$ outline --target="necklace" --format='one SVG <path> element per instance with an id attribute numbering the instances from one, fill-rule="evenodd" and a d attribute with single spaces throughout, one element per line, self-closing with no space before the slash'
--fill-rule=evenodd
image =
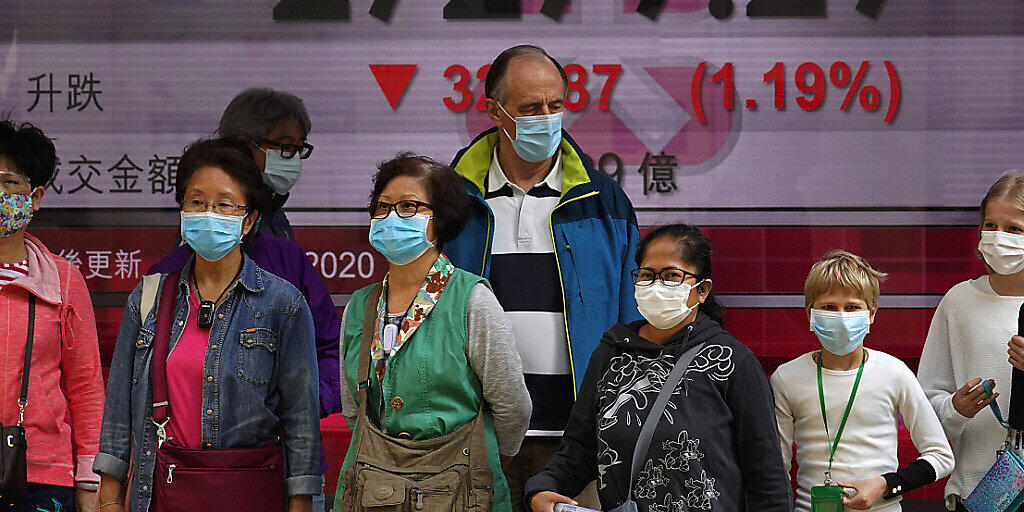
<path id="1" fill-rule="evenodd" d="M 218 304 L 237 279 L 242 269 L 242 265 L 240 265 L 238 270 L 233 278 L 217 297 L 216 301 L 204 300 L 197 281 L 194 270 L 193 269 L 192 280 L 197 294 L 200 300 L 197 316 L 197 327 L 205 329 L 209 329 L 212 325 L 217 302 Z"/>

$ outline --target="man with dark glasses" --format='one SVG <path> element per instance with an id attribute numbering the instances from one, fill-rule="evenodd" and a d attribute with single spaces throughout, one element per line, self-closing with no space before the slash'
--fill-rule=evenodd
<path id="1" fill-rule="evenodd" d="M 289 197 L 291 189 L 300 177 L 302 161 L 310 157 L 314 147 L 306 141 L 311 125 L 309 117 L 301 99 L 289 93 L 263 88 L 245 90 L 236 96 L 226 108 L 219 122 L 218 134 L 223 137 L 239 138 L 247 142 L 258 166 L 263 172 L 264 181 L 274 193 L 270 209 L 261 215 L 260 232 L 294 240 L 293 231 L 282 209 Z"/>

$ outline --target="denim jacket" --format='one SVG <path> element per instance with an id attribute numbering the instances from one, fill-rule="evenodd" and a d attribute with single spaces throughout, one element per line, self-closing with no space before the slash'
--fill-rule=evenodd
<path id="1" fill-rule="evenodd" d="M 218 449 L 259 446 L 282 439 L 287 469 L 285 486 L 289 495 L 314 495 L 321 492 L 318 383 L 313 324 L 309 308 L 299 291 L 286 281 L 260 269 L 248 256 L 244 256 L 241 274 L 222 303 L 217 307 L 204 364 L 204 375 L 216 376 L 212 381 L 203 381 L 203 403 L 202 436 L 203 448 Z M 152 421 L 152 389 L 150 366 L 159 298 L 147 318 L 140 322 L 141 283 L 130 295 L 123 314 L 110 368 L 99 448 L 93 470 L 126 481 L 130 456 L 135 471 L 125 510 L 144 512 L 149 508 L 157 446 L 156 427 Z M 172 320 L 169 352 L 173 350 L 188 314 L 187 289 L 193 266 L 190 261 L 181 271 Z"/>

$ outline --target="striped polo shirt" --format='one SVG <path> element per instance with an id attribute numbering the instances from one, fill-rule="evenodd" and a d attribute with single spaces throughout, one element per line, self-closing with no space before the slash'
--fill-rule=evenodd
<path id="1" fill-rule="evenodd" d="M 28 275 L 28 267 L 27 260 L 17 263 L 0 263 L 0 288 L 14 280 Z"/>
<path id="2" fill-rule="evenodd" d="M 554 166 L 546 178 L 528 191 L 524 191 L 509 181 L 500 167 L 496 147 L 485 184 L 485 199 L 494 215 L 494 234 L 489 279 L 495 294 L 511 322 L 522 361 L 525 381 L 532 397 L 533 412 L 527 436 L 561 436 L 573 404 L 573 389 L 561 287 L 556 262 L 550 222 L 552 210 L 558 205 L 562 191 L 560 152 L 556 156 Z"/>

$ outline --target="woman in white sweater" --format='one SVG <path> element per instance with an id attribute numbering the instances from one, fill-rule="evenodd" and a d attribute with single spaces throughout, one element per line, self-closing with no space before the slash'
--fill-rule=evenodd
<path id="1" fill-rule="evenodd" d="M 1024 370 L 1024 339 L 1015 335 L 1019 311 L 1024 299 L 1024 171 L 1015 170 L 1005 173 L 989 190 L 981 204 L 980 240 L 978 250 L 984 259 L 988 275 L 960 283 L 951 288 L 942 299 L 933 317 L 920 361 L 918 377 L 953 446 L 957 464 L 945 489 L 947 509 L 958 509 L 960 499 L 967 497 L 996 460 L 996 452 L 1007 438 L 1007 430 L 999 425 L 993 414 L 983 411 L 994 399 L 1005 412 L 1009 406 L 1009 394 L 1002 396 L 997 392 L 988 399 L 980 383 L 986 378 L 998 389 L 1009 392 L 1013 364 Z"/>
<path id="2" fill-rule="evenodd" d="M 771 379 L 775 398 L 782 453 L 787 472 L 792 464 L 794 443 L 798 468 L 796 511 L 811 512 L 812 487 L 830 483 L 847 487 L 845 496 L 836 496 L 846 509 L 899 512 L 901 495 L 945 476 L 953 469 L 953 455 L 938 420 L 917 380 L 907 366 L 897 358 L 883 352 L 864 348 L 863 343 L 876 314 L 880 279 L 885 275 L 876 271 L 862 258 L 844 251 L 835 251 L 812 266 L 805 285 L 806 307 L 811 328 L 821 342 L 822 350 L 810 352 L 780 366 Z M 898 418 L 901 414 L 921 457 L 901 468 L 897 457 Z"/>

